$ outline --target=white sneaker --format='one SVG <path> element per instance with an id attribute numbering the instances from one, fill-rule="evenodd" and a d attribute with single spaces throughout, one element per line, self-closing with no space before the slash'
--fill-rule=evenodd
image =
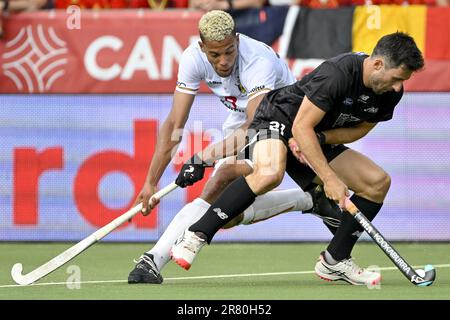
<path id="1" fill-rule="evenodd" d="M 343 280 L 351 284 L 358 285 L 376 285 L 381 283 L 381 274 L 377 272 L 370 271 L 360 267 L 353 262 L 352 258 L 345 259 L 333 265 L 327 263 L 324 256 L 324 252 L 322 252 L 319 257 L 318 261 L 315 266 L 315 271 L 318 276 L 323 279 L 329 281 Z"/>
<path id="2" fill-rule="evenodd" d="M 183 268 L 189 270 L 196 256 L 201 249 L 206 243 L 206 240 L 198 236 L 193 232 L 186 229 L 182 235 L 175 242 L 171 249 L 170 253 L 171 259 Z"/>

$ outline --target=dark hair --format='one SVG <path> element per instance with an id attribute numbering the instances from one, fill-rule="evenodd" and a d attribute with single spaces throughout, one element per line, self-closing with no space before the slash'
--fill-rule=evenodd
<path id="1" fill-rule="evenodd" d="M 371 56 L 373 57 L 378 56 L 385 58 L 387 64 L 386 68 L 397 68 L 404 64 L 410 71 L 416 71 L 422 69 L 424 65 L 424 60 L 421 52 L 418 48 L 413 38 L 405 33 L 397 32 L 383 36 L 377 43 Z"/>

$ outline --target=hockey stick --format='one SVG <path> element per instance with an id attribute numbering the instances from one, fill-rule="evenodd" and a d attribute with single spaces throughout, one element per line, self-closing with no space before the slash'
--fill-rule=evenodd
<path id="1" fill-rule="evenodd" d="M 345 210 L 355 218 L 356 220 L 363 228 L 394 264 L 405 276 L 412 284 L 419 286 L 429 286 L 435 281 L 436 272 L 433 266 L 429 264 L 424 266 L 424 269 L 420 269 L 414 270 L 401 256 L 387 240 L 382 235 L 375 227 L 351 201 L 347 198 L 345 202 Z M 314 172 L 314 170 L 302 153 L 297 159 L 310 167 Z"/>
<path id="2" fill-rule="evenodd" d="M 125 222 L 133 217 L 141 211 L 142 207 L 142 203 L 140 203 L 95 232 L 76 244 L 52 259 L 29 273 L 24 275 L 22 273 L 23 267 L 21 263 L 14 264 L 11 271 L 11 276 L 16 283 L 22 285 L 28 285 L 33 283 L 57 269 L 81 253 L 95 243 L 103 238 Z M 160 199 L 178 187 L 175 183 L 171 183 L 153 195 L 151 198 Z"/>
<path id="3" fill-rule="evenodd" d="M 394 248 L 381 234 L 374 226 L 349 199 L 346 199 L 345 210 L 353 216 L 375 242 L 412 284 L 419 286 L 429 286 L 435 281 L 436 272 L 433 266 L 429 264 L 424 266 L 424 269 L 420 269 L 414 270 L 401 256 Z"/>

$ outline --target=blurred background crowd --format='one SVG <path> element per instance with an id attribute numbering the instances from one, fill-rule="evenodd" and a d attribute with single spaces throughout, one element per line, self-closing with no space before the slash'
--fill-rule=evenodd
<path id="1" fill-rule="evenodd" d="M 76 5 L 83 9 L 101 9 L 124 8 L 146 8 L 154 10 L 173 9 L 191 9 L 207 11 L 215 9 L 228 10 L 240 10 L 254 8 L 261 8 L 271 6 L 293 4 L 314 8 L 334 8 L 342 6 L 363 5 L 379 5 L 383 4 L 402 5 L 411 5 L 422 4 L 433 6 L 449 6 L 450 0 L 0 0 L 0 10 L 12 12 L 31 11 L 45 9 L 64 9 L 71 5 Z"/>

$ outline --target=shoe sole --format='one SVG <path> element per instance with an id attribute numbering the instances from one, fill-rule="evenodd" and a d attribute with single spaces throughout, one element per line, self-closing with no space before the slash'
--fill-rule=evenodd
<path id="1" fill-rule="evenodd" d="M 150 280 L 152 281 L 138 280 L 128 280 L 128 284 L 162 284 L 163 281 L 158 281 Z"/>
<path id="2" fill-rule="evenodd" d="M 330 282 L 337 281 L 341 280 L 353 285 L 377 285 L 381 283 L 382 278 L 381 276 L 371 281 L 373 282 L 370 283 L 359 283 L 351 281 L 351 280 L 340 277 L 337 277 L 333 279 L 329 278 L 328 278 L 322 274 L 321 274 L 316 270 L 315 269 L 315 274 L 320 278 L 323 280 Z"/>
<path id="3" fill-rule="evenodd" d="M 173 254 L 171 249 L 170 254 L 170 256 L 173 261 L 184 269 L 187 270 L 189 270 L 191 266 L 191 264 L 185 260 L 181 258 L 176 258 Z"/>
<path id="4" fill-rule="evenodd" d="M 163 279 L 162 277 L 157 279 L 153 278 L 149 278 L 151 279 L 148 281 L 145 280 L 145 277 L 141 276 L 138 278 L 134 277 L 132 278 L 128 278 L 127 282 L 129 283 L 127 284 L 161 284 L 163 283 Z"/>

